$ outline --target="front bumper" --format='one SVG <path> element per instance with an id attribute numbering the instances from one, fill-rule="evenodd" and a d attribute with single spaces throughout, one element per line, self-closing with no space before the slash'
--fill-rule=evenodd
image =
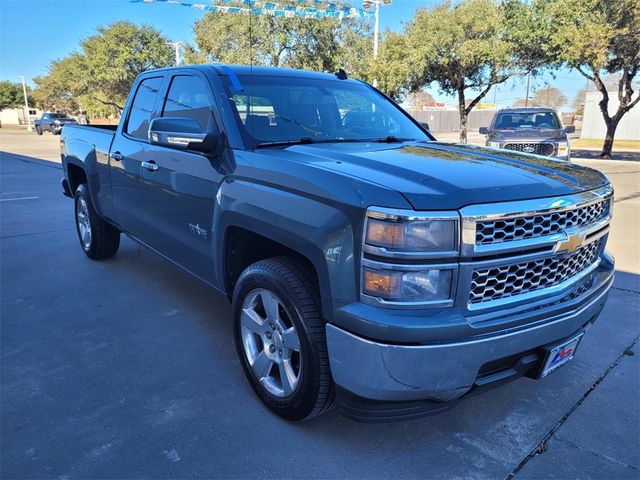
<path id="1" fill-rule="evenodd" d="M 463 396 L 482 381 L 482 374 L 489 368 L 502 379 L 511 376 L 493 368 L 505 359 L 504 369 L 513 371 L 514 366 L 522 362 L 533 362 L 531 355 L 546 345 L 567 337 L 590 326 L 596 319 L 605 304 L 606 298 L 613 281 L 613 262 L 604 262 L 592 275 L 590 289 L 564 304 L 555 302 L 547 307 L 535 307 L 529 315 L 531 321 L 522 323 L 518 326 L 468 337 L 458 341 L 445 340 L 415 344 L 394 344 L 362 337 L 334 324 L 327 324 L 326 331 L 330 362 L 333 377 L 339 391 L 346 393 L 346 397 L 384 402 L 415 401 L 448 402 Z M 530 366 L 518 373 L 527 373 L 534 365 Z M 439 316 L 439 322 L 447 320 Z M 372 323 L 365 319 L 361 320 L 368 324 Z"/>

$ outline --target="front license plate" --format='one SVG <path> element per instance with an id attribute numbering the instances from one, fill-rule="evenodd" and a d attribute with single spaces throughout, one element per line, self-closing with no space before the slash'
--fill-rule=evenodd
<path id="1" fill-rule="evenodd" d="M 578 345 L 584 334 L 583 332 L 569 340 L 561 343 L 555 346 L 550 347 L 540 378 L 543 378 L 557 369 L 569 361 L 573 358 Z"/>

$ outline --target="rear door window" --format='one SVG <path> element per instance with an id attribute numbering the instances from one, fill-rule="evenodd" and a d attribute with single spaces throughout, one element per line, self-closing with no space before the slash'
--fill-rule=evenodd
<path id="1" fill-rule="evenodd" d="M 150 120 L 158 93 L 162 84 L 162 77 L 153 77 L 142 80 L 138 87 L 134 97 L 127 122 L 126 133 L 133 137 L 146 140 L 148 136 L 148 129 Z"/>

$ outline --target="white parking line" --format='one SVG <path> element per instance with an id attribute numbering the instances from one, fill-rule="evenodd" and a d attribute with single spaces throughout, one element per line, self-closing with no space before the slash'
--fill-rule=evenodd
<path id="1" fill-rule="evenodd" d="M 31 196 L 33 197 L 24 197 L 8 198 L 0 199 L 0 202 L 7 201 L 29 200 L 37 199 L 40 197 L 36 196 Z"/>

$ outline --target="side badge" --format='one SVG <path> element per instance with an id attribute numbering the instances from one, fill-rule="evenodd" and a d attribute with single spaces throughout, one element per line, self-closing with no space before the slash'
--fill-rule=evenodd
<path id="1" fill-rule="evenodd" d="M 203 228 L 198 225 L 200 224 L 195 224 L 189 223 L 189 229 L 191 234 L 205 240 L 208 238 L 208 231 Z"/>

